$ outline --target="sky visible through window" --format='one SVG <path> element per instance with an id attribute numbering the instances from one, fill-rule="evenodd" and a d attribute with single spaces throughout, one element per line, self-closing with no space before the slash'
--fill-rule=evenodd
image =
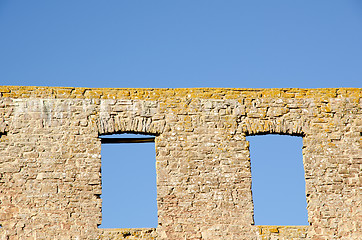
<path id="1" fill-rule="evenodd" d="M 302 147 L 302 137 L 298 137 L 282 135 L 260 135 L 258 136 L 250 136 L 246 138 L 250 143 L 250 151 L 252 178 L 252 189 L 254 208 L 254 215 L 255 225 L 308 225 L 308 218 L 306 206 L 304 166 L 303 168 Z"/>
<path id="2" fill-rule="evenodd" d="M 134 228 L 157 227 L 156 178 L 155 143 L 120 143 L 118 144 L 102 144 L 101 154 L 102 160 L 102 204 L 102 223 L 99 228 Z M 110 138 L 123 137 L 127 138 L 138 137 L 150 137 L 149 135 L 123 134 L 112 134 L 114 135 L 102 136 L 102 138 Z"/>

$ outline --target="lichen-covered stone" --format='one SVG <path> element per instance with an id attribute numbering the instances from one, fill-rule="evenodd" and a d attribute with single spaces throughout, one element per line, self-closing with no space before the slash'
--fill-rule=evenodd
<path id="1" fill-rule="evenodd" d="M 361 88 L 320 89 L 216 89 L 210 88 L 188 89 L 104 89 L 0 86 L 0 226 L 0 239 L 196 239 L 360 239 L 362 235 L 361 197 L 362 111 Z M 97 227 L 101 222 L 101 154 L 101 143 L 98 135 L 124 132 L 145 133 L 156 135 L 157 200 L 158 208 L 158 228 L 154 229 L 104 230 Z M 245 136 L 270 133 L 303 136 L 303 159 L 305 171 L 307 205 L 310 226 L 294 227 L 254 226 L 249 149 Z"/>

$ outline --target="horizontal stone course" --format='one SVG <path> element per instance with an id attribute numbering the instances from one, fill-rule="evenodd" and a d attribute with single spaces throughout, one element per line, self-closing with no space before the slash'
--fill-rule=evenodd
<path id="1" fill-rule="evenodd" d="M 306 239 L 307 235 L 308 226 L 271 226 L 259 225 L 261 226 L 257 226 L 259 235 L 260 235 L 262 240 L 270 240 L 275 239 L 284 240 L 305 239 Z"/>
<path id="2" fill-rule="evenodd" d="M 136 228 L 126 228 L 124 229 L 101 229 L 100 231 L 100 235 L 99 239 L 103 240 L 120 239 L 139 239 L 152 240 L 156 239 L 156 229 L 154 228 L 140 228 L 142 229 Z"/>

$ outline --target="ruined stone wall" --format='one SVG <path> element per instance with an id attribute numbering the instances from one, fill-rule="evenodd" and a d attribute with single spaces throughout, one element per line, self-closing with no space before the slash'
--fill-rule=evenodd
<path id="1" fill-rule="evenodd" d="M 285 234 L 305 231 L 294 239 L 360 239 L 362 235 L 361 196 L 361 134 L 362 130 L 361 89 L 118 89 L 55 88 L 49 87 L 16 87 L 2 86 L 0 90 L 0 223 L 0 236 L 5 239 L 112 239 L 119 232 L 118 238 L 135 239 L 134 233 L 146 239 L 267 239 L 276 234 L 273 229 L 262 231 L 260 227 L 254 226 L 249 147 L 245 137 L 249 135 L 272 133 L 303 136 L 303 159 L 305 171 L 307 205 L 310 226 L 297 230 L 279 230 Z M 98 135 L 124 132 L 155 134 L 157 183 L 158 225 L 156 230 L 134 230 L 124 236 L 121 230 L 104 230 L 97 227 L 101 222 L 101 143 Z M 283 235 L 281 239 L 293 239 Z"/>

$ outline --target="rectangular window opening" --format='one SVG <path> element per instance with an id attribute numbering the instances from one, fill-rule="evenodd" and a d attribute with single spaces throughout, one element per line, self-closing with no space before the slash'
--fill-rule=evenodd
<path id="1" fill-rule="evenodd" d="M 156 228 L 158 223 L 157 212 L 157 201 L 155 157 L 155 149 L 154 136 L 149 135 L 131 134 L 121 134 L 105 135 L 100 137 L 102 142 L 101 157 L 102 191 L 102 223 L 98 228 Z"/>
<path id="2" fill-rule="evenodd" d="M 255 225 L 309 225 L 308 220 L 307 206 L 305 190 L 305 181 L 302 151 L 302 137 L 289 136 L 283 135 L 263 135 L 261 136 L 248 136 L 247 139 L 250 143 L 251 173 L 252 171 L 252 192 L 254 207 L 254 217 Z"/>

